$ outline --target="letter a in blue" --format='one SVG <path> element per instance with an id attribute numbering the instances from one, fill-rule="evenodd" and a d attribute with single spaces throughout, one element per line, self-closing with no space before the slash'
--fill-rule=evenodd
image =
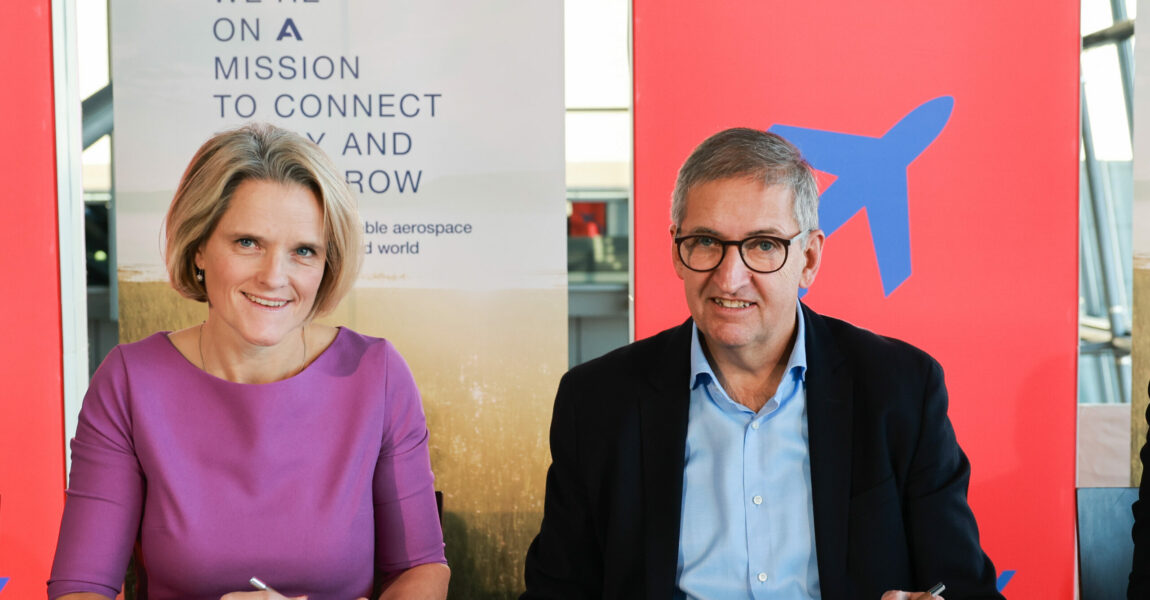
<path id="1" fill-rule="evenodd" d="M 281 41 L 285 37 L 292 37 L 302 42 L 302 37 L 298 29 L 291 18 L 285 19 L 285 21 L 277 37 L 277 41 Z"/>

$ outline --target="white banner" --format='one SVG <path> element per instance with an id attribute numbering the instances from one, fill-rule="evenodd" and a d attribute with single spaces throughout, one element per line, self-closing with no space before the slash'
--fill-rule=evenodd
<path id="1" fill-rule="evenodd" d="M 197 147 L 213 133 L 250 120 L 271 122 L 310 136 L 335 160 L 360 198 L 367 243 L 363 285 L 431 289 L 557 288 L 565 285 L 562 56 L 562 3 L 536 0 L 455 1 L 251 0 L 118 0 L 113 2 L 117 201 L 121 232 L 149 232 L 121 240 L 118 259 L 124 276 L 135 281 L 164 279 L 155 235 L 184 167 Z"/>

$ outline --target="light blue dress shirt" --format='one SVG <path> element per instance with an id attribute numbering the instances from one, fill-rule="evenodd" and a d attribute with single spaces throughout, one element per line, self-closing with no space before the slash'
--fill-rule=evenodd
<path id="1" fill-rule="evenodd" d="M 817 599 L 821 598 L 816 558 L 807 425 L 805 329 L 799 308 L 795 343 L 776 394 L 756 413 L 731 399 L 720 385 L 703 352 L 697 328 L 692 336 L 689 420 L 687 432 L 676 597 L 690 599 Z"/>

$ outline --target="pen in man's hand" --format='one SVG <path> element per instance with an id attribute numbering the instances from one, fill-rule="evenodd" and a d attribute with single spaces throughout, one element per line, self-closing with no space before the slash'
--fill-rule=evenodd
<path id="1" fill-rule="evenodd" d="M 926 592 L 933 598 L 938 596 L 945 591 L 946 587 L 942 582 L 938 583 Z"/>

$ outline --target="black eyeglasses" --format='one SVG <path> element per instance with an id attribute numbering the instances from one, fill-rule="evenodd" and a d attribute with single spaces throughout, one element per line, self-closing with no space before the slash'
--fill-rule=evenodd
<path id="1" fill-rule="evenodd" d="M 759 273 L 771 273 L 779 270 L 786 264 L 790 244 L 810 231 L 804 230 L 789 238 L 762 235 L 754 236 L 738 241 L 724 241 L 710 235 L 689 235 L 674 238 L 681 261 L 688 269 L 698 272 L 706 272 L 716 269 L 725 257 L 728 245 L 738 247 L 740 257 L 749 270 Z"/>

